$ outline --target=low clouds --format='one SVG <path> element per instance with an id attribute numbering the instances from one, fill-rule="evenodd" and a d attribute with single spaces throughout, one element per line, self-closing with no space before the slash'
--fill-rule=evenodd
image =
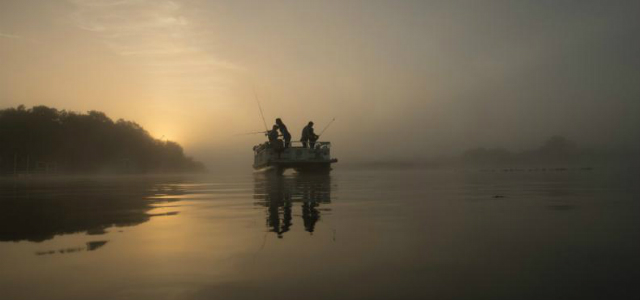
<path id="1" fill-rule="evenodd" d="M 16 35 L 6 34 L 0 32 L 0 38 L 17 39 L 21 39 L 21 37 Z"/>
<path id="2" fill-rule="evenodd" d="M 93 33 L 114 52 L 142 66 L 144 70 L 158 80 L 156 88 L 179 90 L 183 93 L 201 93 L 222 88 L 227 84 L 229 79 L 223 73 L 239 69 L 236 65 L 218 58 L 215 54 L 205 50 L 208 41 L 202 37 L 203 33 L 184 6 L 177 1 L 129 0 L 117 1 L 95 0 L 70 0 L 75 9 L 70 15 L 73 21 L 79 28 Z"/>
<path id="3" fill-rule="evenodd" d="M 1 32 L 0 33 L 0 39 L 11 40 L 13 40 L 21 42 L 34 43 L 38 43 L 38 42 L 32 39 L 24 37 L 19 35 L 9 34 Z"/>

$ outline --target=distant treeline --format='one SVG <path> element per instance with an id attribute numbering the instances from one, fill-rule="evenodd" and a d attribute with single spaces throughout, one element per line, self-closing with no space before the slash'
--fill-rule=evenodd
<path id="1" fill-rule="evenodd" d="M 517 152 L 510 151 L 503 148 L 477 148 L 466 151 L 458 160 L 465 165 L 494 166 L 588 166 L 594 164 L 608 163 L 613 161 L 622 160 L 629 160 L 631 153 L 628 149 L 598 149 L 578 146 L 578 144 L 562 136 L 552 136 L 545 141 L 540 147 L 534 149 Z"/>
<path id="2" fill-rule="evenodd" d="M 86 114 L 54 109 L 44 106 L 38 106 L 28 109 L 22 106 L 0 110 L 0 174 L 27 173 L 156 173 L 179 172 L 200 172 L 205 170 L 204 165 L 185 155 L 181 146 L 174 142 L 155 139 L 137 123 L 120 119 L 114 122 L 102 112 L 91 111 Z"/>
<path id="3" fill-rule="evenodd" d="M 522 151 L 514 151 L 503 148 L 489 148 L 479 147 L 467 150 L 458 155 L 449 155 L 411 160 L 369 161 L 346 163 L 340 165 L 355 168 L 366 168 L 405 169 L 409 168 L 426 169 L 471 168 L 479 168 L 485 170 L 501 169 L 516 170 L 526 169 L 531 170 L 560 170 L 575 169 L 586 170 L 598 166 L 610 166 L 617 165 L 621 166 L 640 167 L 640 150 L 630 147 L 605 147 L 593 148 L 580 146 L 575 142 L 562 136 L 552 136 L 544 141 L 539 147 Z"/>

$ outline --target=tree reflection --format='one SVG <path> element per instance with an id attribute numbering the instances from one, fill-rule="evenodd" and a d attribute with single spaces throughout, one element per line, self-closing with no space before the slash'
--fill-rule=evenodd
<path id="1" fill-rule="evenodd" d="M 106 229 L 113 227 L 134 226 L 145 222 L 155 215 L 147 213 L 157 201 L 171 201 L 151 196 L 184 194 L 183 190 L 174 184 L 147 178 L 113 178 L 109 179 L 79 179 L 71 180 L 63 179 L 17 180 L 0 181 L 0 241 L 26 241 L 40 242 L 50 239 L 57 235 L 85 232 L 90 235 L 98 235 L 106 233 Z"/>
<path id="2" fill-rule="evenodd" d="M 305 231 L 313 234 L 317 222 L 319 221 L 321 216 L 320 205 L 330 203 L 331 199 L 331 179 L 329 174 L 296 174 L 289 176 L 279 176 L 275 174 L 267 173 L 259 173 L 254 176 L 254 196 L 256 200 L 255 204 L 266 207 L 267 216 L 266 220 L 266 224 L 270 232 L 276 233 L 278 238 L 282 238 L 284 234 L 290 230 L 293 224 L 293 219 L 292 214 L 294 203 L 301 203 L 301 215 Z"/>

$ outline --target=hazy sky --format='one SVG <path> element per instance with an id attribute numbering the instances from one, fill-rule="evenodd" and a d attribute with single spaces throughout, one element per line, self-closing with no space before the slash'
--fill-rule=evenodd
<path id="1" fill-rule="evenodd" d="M 1 0 L 0 5 L 0 107 L 43 105 L 75 111 L 100 110 L 113 117 L 137 121 L 156 138 L 163 137 L 180 142 L 190 154 L 206 162 L 251 160 L 251 146 L 264 139 L 261 135 L 233 136 L 237 133 L 264 129 L 253 94 L 254 87 L 262 103 L 269 126 L 275 117 L 282 117 L 297 140 L 305 122 L 313 119 L 319 132 L 334 116 L 336 121 L 323 138 L 334 142 L 334 154 L 343 159 L 403 159 L 461 152 L 472 146 L 501 147 L 516 150 L 538 146 L 546 137 L 560 133 L 582 144 L 639 145 L 640 133 L 640 1 L 340 1 L 68 0 Z"/>

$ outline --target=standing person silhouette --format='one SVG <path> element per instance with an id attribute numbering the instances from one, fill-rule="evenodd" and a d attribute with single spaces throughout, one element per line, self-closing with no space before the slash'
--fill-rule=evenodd
<path id="1" fill-rule="evenodd" d="M 282 134 L 284 141 L 284 148 L 288 148 L 290 146 L 291 136 L 286 126 L 279 117 L 276 120 L 276 124 L 277 124 L 281 134 Z"/>
<path id="2" fill-rule="evenodd" d="M 272 130 L 268 131 L 266 135 L 268 136 L 269 142 L 270 147 L 278 154 L 278 158 L 280 158 L 283 150 L 283 141 L 278 139 L 278 126 L 274 124 Z"/>

